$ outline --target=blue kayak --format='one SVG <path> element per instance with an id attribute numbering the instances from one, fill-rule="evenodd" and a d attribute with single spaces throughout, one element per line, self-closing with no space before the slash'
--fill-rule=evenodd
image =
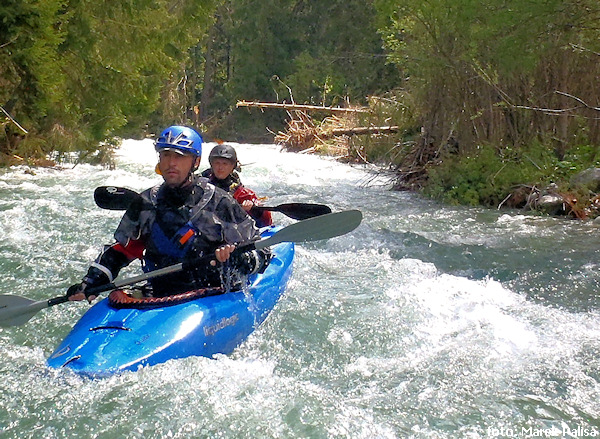
<path id="1" fill-rule="evenodd" d="M 194 356 L 212 357 L 216 353 L 229 354 L 246 339 L 265 319 L 283 293 L 291 275 L 294 255 L 294 243 L 284 242 L 271 246 L 272 260 L 264 273 L 250 276 L 248 286 L 243 290 L 214 295 L 214 290 L 200 290 L 162 299 L 132 299 L 122 291 L 115 291 L 89 309 L 48 359 L 49 366 L 56 368 L 66 367 L 80 374 L 90 376 L 105 376 L 128 370 L 134 371 L 141 367 L 162 363 L 172 359 Z M 270 228 L 261 235 L 267 237 L 273 234 L 278 228 Z"/>

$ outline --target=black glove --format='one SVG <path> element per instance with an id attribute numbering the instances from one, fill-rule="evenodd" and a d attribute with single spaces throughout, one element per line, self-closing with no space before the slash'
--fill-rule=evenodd
<path id="1" fill-rule="evenodd" d="M 270 252 L 253 250 L 251 251 L 241 252 L 235 251 L 231 254 L 228 261 L 233 269 L 242 274 L 252 274 L 258 272 L 263 273 L 270 260 Z"/>
<path id="2" fill-rule="evenodd" d="M 269 264 L 271 257 L 270 249 L 252 250 L 250 246 L 239 248 L 232 252 L 229 258 L 225 263 L 231 268 L 243 274 L 263 273 L 266 268 Z M 215 260 L 213 255 L 198 258 L 190 257 L 186 258 L 183 262 L 183 271 L 205 270 L 206 271 L 214 268 L 210 262 Z"/>
<path id="3" fill-rule="evenodd" d="M 87 291 L 92 288 L 110 283 L 108 276 L 102 271 L 95 267 L 90 267 L 86 276 L 84 277 L 82 282 L 78 284 L 75 284 L 69 287 L 66 294 L 67 298 L 80 293 L 84 293 L 87 300 L 91 303 L 90 296 L 97 296 L 98 292 L 95 293 Z"/>

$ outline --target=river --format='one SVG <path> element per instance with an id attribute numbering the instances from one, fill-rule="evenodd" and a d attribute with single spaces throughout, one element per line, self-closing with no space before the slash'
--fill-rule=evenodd
<path id="1" fill-rule="evenodd" d="M 243 166 L 242 181 L 273 204 L 296 201 L 328 204 L 334 211 L 359 208 L 365 216 L 361 225 L 349 234 L 323 242 L 298 244 L 294 272 L 288 290 L 266 322 L 230 356 L 178 360 L 104 379 L 83 378 L 67 371 L 47 368 L 45 360 L 88 307 L 87 303 L 68 303 L 41 311 L 25 325 L 0 330 L 0 438 L 420 438 L 591 437 L 600 436 L 600 325 L 598 224 L 537 216 L 520 212 L 444 206 L 408 193 L 391 192 L 365 169 L 314 156 L 285 153 L 272 145 L 236 145 Z M 156 158 L 151 141 L 127 141 L 119 151 L 116 170 L 87 165 L 60 170 L 15 168 L 0 171 L 0 294 L 14 294 L 41 300 L 62 295 L 67 286 L 79 280 L 104 243 L 110 243 L 121 213 L 95 208 L 92 192 L 99 185 L 116 185 L 141 190 L 161 180 L 153 171 Z M 286 226 L 294 221 L 274 212 L 275 221 Z M 129 267 L 122 276 L 138 273 L 137 267 Z"/>

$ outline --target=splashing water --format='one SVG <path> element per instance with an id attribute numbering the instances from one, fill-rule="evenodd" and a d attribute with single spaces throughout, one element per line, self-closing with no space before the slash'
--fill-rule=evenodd
<path id="1" fill-rule="evenodd" d="M 244 169 L 241 176 L 245 184 L 272 203 L 308 202 L 328 204 L 335 211 L 357 208 L 364 213 L 363 224 L 350 234 L 330 240 L 298 245 L 294 273 L 286 294 L 264 324 L 230 356 L 178 360 L 101 380 L 92 380 L 45 367 L 45 359 L 88 307 L 85 303 L 69 303 L 42 311 L 24 326 L 0 329 L 0 438 L 172 438 L 440 438 L 581 437 L 600 434 L 600 319 L 598 298 L 597 225 L 493 210 L 445 207 L 406 193 L 393 193 L 378 185 L 364 186 L 372 178 L 365 169 L 350 167 L 325 158 L 285 153 L 271 145 L 236 145 Z M 0 172 L 0 294 L 16 294 L 39 300 L 62 295 L 69 284 L 77 283 L 104 243 L 109 243 L 121 214 L 96 208 L 91 197 L 95 186 L 112 185 L 142 190 L 161 181 L 154 171 L 156 157 L 150 141 L 124 141 L 115 171 L 84 165 L 64 170 L 38 169 L 34 175 L 19 167 Z M 285 226 L 293 220 L 275 213 L 275 221 Z M 127 268 L 137 274 L 139 266 Z"/>

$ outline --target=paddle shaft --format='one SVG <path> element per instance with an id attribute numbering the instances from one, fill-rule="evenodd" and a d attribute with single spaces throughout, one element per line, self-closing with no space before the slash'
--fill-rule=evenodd
<path id="1" fill-rule="evenodd" d="M 94 198 L 97 205 L 103 209 L 114 210 L 125 210 L 135 201 L 140 200 L 140 194 L 130 189 L 122 187 L 104 186 L 100 186 L 95 189 L 94 194 Z M 326 214 L 331 213 L 331 209 L 327 206 L 322 204 L 304 203 L 285 203 L 273 207 L 253 205 L 253 209 L 259 211 L 275 211 L 297 220 L 302 220 Z"/>
<path id="2" fill-rule="evenodd" d="M 327 206 L 322 204 L 304 203 L 285 203 L 273 207 L 265 206 L 253 206 L 252 210 L 263 211 L 274 211 L 279 212 L 293 219 L 302 220 L 311 218 L 331 213 L 331 209 Z"/>
<path id="3" fill-rule="evenodd" d="M 34 301 L 23 297 L 8 295 L 0 295 L 0 327 L 4 327 L 17 326 L 25 323 L 33 317 L 40 310 L 64 303 L 69 301 L 68 296 L 60 296 L 46 300 L 38 301 Z M 111 283 L 98 286 L 88 289 L 88 293 L 96 294 L 130 285 L 159 276 L 183 270 L 183 264 L 180 263 L 147 273 Z"/>
<path id="4" fill-rule="evenodd" d="M 244 244 L 239 244 L 237 251 L 246 251 L 250 249 L 260 250 L 270 246 L 284 242 L 306 242 L 327 239 L 346 234 L 356 228 L 362 220 L 362 213 L 357 210 L 351 210 L 328 214 L 294 223 L 279 230 L 269 237 L 255 242 Z M 130 285 L 164 275 L 180 271 L 187 267 L 186 263 L 179 263 L 147 273 L 89 289 L 88 293 L 98 293 Z M 213 259 L 212 255 L 199 259 L 201 260 Z M 193 266 L 193 261 L 188 265 Z"/>
<path id="5" fill-rule="evenodd" d="M 320 216 L 300 221 L 279 230 L 269 237 L 246 245 L 240 245 L 236 251 L 246 251 L 252 248 L 259 250 L 263 248 L 284 242 L 306 242 L 332 238 L 343 235 L 355 229 L 362 220 L 362 213 L 357 210 L 349 210 Z M 68 302 L 68 296 L 61 296 L 41 301 L 34 301 L 20 296 L 0 295 L 0 327 L 6 327 L 24 324 L 42 309 Z M 156 277 L 180 271 L 186 269 L 186 264 L 180 263 L 147 273 L 89 289 L 88 293 L 96 294 L 136 283 Z"/>

